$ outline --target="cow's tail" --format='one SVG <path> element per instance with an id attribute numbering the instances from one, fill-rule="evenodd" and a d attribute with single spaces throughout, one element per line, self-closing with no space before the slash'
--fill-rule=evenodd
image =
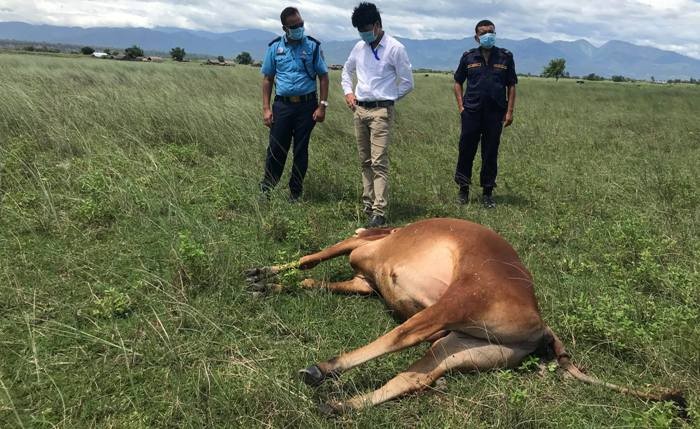
<path id="1" fill-rule="evenodd" d="M 578 380 L 591 385 L 600 385 L 624 394 L 628 394 L 643 399 L 655 401 L 671 401 L 675 403 L 679 410 L 679 416 L 688 419 L 687 408 L 687 404 L 682 392 L 678 390 L 661 389 L 656 393 L 645 392 L 628 387 L 621 386 L 603 381 L 594 377 L 585 374 L 571 362 L 571 357 L 566 351 L 562 342 L 550 328 L 546 326 L 545 339 L 549 344 L 549 348 L 553 353 L 561 370 Z"/>

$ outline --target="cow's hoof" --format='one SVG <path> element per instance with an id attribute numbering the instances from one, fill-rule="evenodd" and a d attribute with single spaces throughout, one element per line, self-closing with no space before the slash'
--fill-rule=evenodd
<path id="1" fill-rule="evenodd" d="M 321 372 L 320 368 L 316 365 L 311 366 L 306 368 L 299 371 L 300 376 L 302 377 L 302 381 L 306 384 L 313 387 L 319 386 L 327 377 Z"/>
<path id="2" fill-rule="evenodd" d="M 257 283 L 275 276 L 279 272 L 272 267 L 261 267 L 259 268 L 253 268 L 245 270 L 243 273 L 248 283 Z"/>
<path id="3" fill-rule="evenodd" d="M 343 414 L 345 410 L 341 402 L 335 401 L 331 401 L 327 402 L 318 404 L 318 409 L 321 414 L 327 417 L 334 417 Z"/>

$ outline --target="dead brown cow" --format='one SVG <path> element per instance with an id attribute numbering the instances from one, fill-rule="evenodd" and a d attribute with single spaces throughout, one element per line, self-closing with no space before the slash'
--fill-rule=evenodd
<path id="1" fill-rule="evenodd" d="M 581 381 L 601 385 L 646 399 L 659 400 L 672 400 L 684 407 L 683 397 L 676 391 L 651 394 L 603 382 L 582 373 L 571 363 L 562 343 L 541 318 L 533 288 L 532 278 L 513 248 L 494 231 L 471 222 L 455 219 L 429 219 L 399 228 L 359 229 L 354 236 L 316 253 L 306 256 L 291 264 L 253 269 L 246 272 L 251 290 L 279 290 L 281 286 L 268 283 L 269 279 L 283 271 L 294 268 L 309 269 L 326 260 L 346 254 L 356 274 L 350 281 L 328 283 L 307 279 L 301 284 L 309 288 L 316 287 L 338 292 L 366 294 L 378 293 L 404 323 L 365 346 L 301 370 L 304 382 L 315 385 L 372 359 L 430 340 L 433 344 L 422 358 L 377 390 L 342 402 L 329 402 L 326 406 L 338 412 L 381 403 L 401 395 L 428 387 L 448 370 L 482 370 L 516 366 L 527 356 L 536 351 L 549 350 L 556 357 L 561 368 Z"/>

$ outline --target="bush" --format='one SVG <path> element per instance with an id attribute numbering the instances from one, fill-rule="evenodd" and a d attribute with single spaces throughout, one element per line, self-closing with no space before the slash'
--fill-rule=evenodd
<path id="1" fill-rule="evenodd" d="M 144 56 L 144 52 L 141 48 L 136 45 L 132 45 L 134 46 L 125 49 L 125 54 L 127 57 L 132 59 L 138 57 L 142 57 Z"/>
<path id="2" fill-rule="evenodd" d="M 171 48 L 170 54 L 174 61 L 182 62 L 186 54 L 185 49 L 180 47 L 176 47 L 172 49 Z"/>
<path id="3" fill-rule="evenodd" d="M 249 65 L 253 63 L 252 55 L 248 52 L 241 52 L 235 59 L 236 63 L 244 65 Z"/>
<path id="4" fill-rule="evenodd" d="M 84 55 L 90 55 L 94 53 L 95 51 L 96 50 L 88 46 L 87 46 L 80 48 L 80 52 Z"/>

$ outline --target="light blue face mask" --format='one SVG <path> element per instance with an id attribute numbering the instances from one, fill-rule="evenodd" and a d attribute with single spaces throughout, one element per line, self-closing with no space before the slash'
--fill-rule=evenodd
<path id="1" fill-rule="evenodd" d="M 491 49 L 495 44 L 496 37 L 495 33 L 486 33 L 478 37 L 479 38 L 480 46 L 483 48 L 487 49 Z"/>
<path id="2" fill-rule="evenodd" d="M 377 36 L 375 35 L 373 30 L 369 31 L 363 32 L 358 32 L 362 40 L 369 44 L 373 43 L 376 39 Z"/>
<path id="3" fill-rule="evenodd" d="M 299 27 L 301 28 L 289 29 L 287 35 L 289 39 L 296 40 L 301 40 L 304 36 L 304 27 Z"/>

